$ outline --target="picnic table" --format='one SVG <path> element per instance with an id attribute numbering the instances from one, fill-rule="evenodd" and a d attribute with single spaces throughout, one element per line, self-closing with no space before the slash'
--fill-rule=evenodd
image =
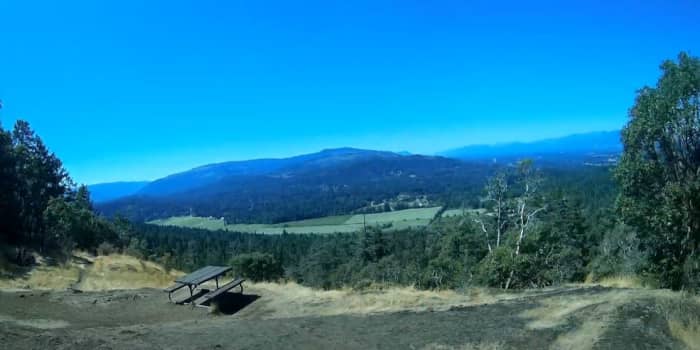
<path id="1" fill-rule="evenodd" d="M 214 280 L 216 281 L 216 289 L 204 295 L 195 302 L 196 305 L 200 305 L 220 295 L 229 290 L 239 286 L 242 294 L 244 279 L 238 278 L 220 287 L 219 284 L 219 279 L 233 268 L 230 267 L 222 266 L 206 266 L 176 280 L 174 285 L 163 290 L 168 293 L 169 300 L 172 302 L 172 293 L 187 286 L 190 292 L 190 298 L 187 300 L 191 301 L 194 297 L 194 291 L 201 285 L 209 281 Z"/>

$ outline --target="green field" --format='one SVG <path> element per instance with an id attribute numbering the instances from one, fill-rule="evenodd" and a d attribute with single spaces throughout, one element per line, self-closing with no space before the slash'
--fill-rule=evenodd
<path id="1" fill-rule="evenodd" d="M 397 211 L 362 215 L 350 215 L 332 216 L 274 224 L 237 224 L 225 225 L 224 220 L 210 217 L 183 216 L 151 221 L 150 224 L 195 228 L 213 230 L 226 230 L 234 232 L 240 232 L 274 234 L 281 234 L 285 231 L 290 234 L 299 233 L 307 233 L 322 234 L 355 232 L 361 230 L 365 221 L 368 226 L 391 226 L 388 228 L 396 230 L 414 227 L 427 226 L 439 211 L 441 207 L 431 207 L 429 208 L 409 209 Z"/>
<path id="2" fill-rule="evenodd" d="M 485 209 L 448 209 L 443 212 L 442 216 L 443 218 L 450 217 L 457 217 L 462 216 L 465 214 L 481 214 L 485 212 Z"/>

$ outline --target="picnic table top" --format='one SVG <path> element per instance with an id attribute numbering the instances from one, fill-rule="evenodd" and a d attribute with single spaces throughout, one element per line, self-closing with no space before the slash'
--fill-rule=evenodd
<path id="1" fill-rule="evenodd" d="M 205 282 L 225 274 L 232 269 L 231 267 L 213 266 L 206 266 L 176 280 L 177 283 L 188 285 L 198 285 Z"/>

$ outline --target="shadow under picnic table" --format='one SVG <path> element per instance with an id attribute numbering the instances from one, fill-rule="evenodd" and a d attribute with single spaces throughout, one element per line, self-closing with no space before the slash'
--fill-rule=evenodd
<path id="1" fill-rule="evenodd" d="M 215 304 L 218 312 L 225 315 L 231 315 L 235 314 L 260 298 L 260 295 L 250 294 L 245 294 L 230 292 L 222 294 L 212 301 L 206 303 L 204 305 L 213 306 L 209 304 Z"/>

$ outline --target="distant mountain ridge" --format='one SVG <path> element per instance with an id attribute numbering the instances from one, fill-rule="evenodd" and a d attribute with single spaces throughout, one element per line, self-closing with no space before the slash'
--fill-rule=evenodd
<path id="1" fill-rule="evenodd" d="M 490 167 L 437 156 L 410 155 L 404 156 L 390 152 L 342 148 L 283 159 L 270 159 L 212 164 L 154 181 L 132 196 L 97 205 L 97 210 L 106 215 L 122 214 L 133 220 L 142 221 L 185 215 L 224 217 L 231 223 L 273 223 L 349 213 L 364 208 L 380 210 L 388 205 L 396 207 L 421 202 L 424 206 L 447 193 L 467 193 L 474 198 L 481 188 L 483 180 L 490 171 Z"/>
<path id="2" fill-rule="evenodd" d="M 229 222 L 254 223 L 272 223 L 332 215 L 346 214 L 364 208 L 373 208 L 398 198 L 426 198 L 431 201 L 453 205 L 478 198 L 485 178 L 498 166 L 507 165 L 521 158 L 530 157 L 543 166 L 552 167 L 613 166 L 621 149 L 619 130 L 574 135 L 534 142 L 468 146 L 444 152 L 437 156 L 413 155 L 407 152 L 399 153 L 351 148 L 326 149 L 320 152 L 279 159 L 260 159 L 209 164 L 146 183 L 130 185 L 106 184 L 106 188 L 117 187 L 107 195 L 102 195 L 100 185 L 90 186 L 96 196 L 97 210 L 107 215 L 122 214 L 134 220 L 144 221 L 182 215 L 225 217 Z"/>
<path id="3" fill-rule="evenodd" d="M 562 137 L 541 140 L 530 142 L 518 142 L 489 145 L 472 145 L 441 152 L 438 154 L 447 157 L 463 159 L 483 159 L 507 157 L 541 156 L 552 155 L 582 155 L 594 153 L 618 153 L 622 151 L 623 147 L 620 138 L 620 130 L 608 131 L 575 134 Z"/>
<path id="4" fill-rule="evenodd" d="M 88 186 L 93 202 L 97 203 L 101 203 L 132 195 L 138 192 L 148 185 L 149 181 L 136 181 L 132 182 L 121 182 L 103 183 L 91 185 Z"/>
<path id="5" fill-rule="evenodd" d="M 303 167 L 318 167 L 331 166 L 339 163 L 371 157 L 381 157 L 388 158 L 401 156 L 395 153 L 382 151 L 366 150 L 351 148 L 339 148 L 335 149 L 328 149 L 315 153 L 286 158 L 272 159 L 258 159 L 210 164 L 202 166 L 183 172 L 175 174 L 153 181 L 136 193 L 140 195 L 147 196 L 166 196 L 189 191 L 198 188 L 204 187 L 230 177 L 241 176 L 257 176 L 269 174 L 280 171 L 293 171 Z"/>

